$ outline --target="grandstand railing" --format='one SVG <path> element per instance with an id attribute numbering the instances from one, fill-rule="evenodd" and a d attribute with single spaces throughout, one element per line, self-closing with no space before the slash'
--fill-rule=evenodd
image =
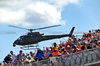
<path id="1" fill-rule="evenodd" d="M 79 66 L 79 65 L 83 66 L 88 63 L 97 62 L 95 61 L 100 61 L 100 48 L 94 48 L 92 49 L 83 51 L 69 55 L 68 54 L 67 58 L 60 57 L 61 59 L 61 63 L 60 61 L 61 66 L 63 65 L 66 66 Z"/>
<path id="2" fill-rule="evenodd" d="M 33 63 L 23 64 L 15 64 L 17 65 L 11 64 L 11 66 L 84 66 L 86 64 L 95 62 L 100 61 L 100 48 L 93 48 L 93 49 L 81 51 L 80 52 L 71 54 L 66 56 L 62 56 L 56 57 L 56 61 L 53 63 L 50 62 L 54 60 L 49 61 L 51 60 L 49 59 L 44 60 L 40 61 L 37 61 Z M 3 66 L 9 66 L 9 64 L 5 65 Z"/>

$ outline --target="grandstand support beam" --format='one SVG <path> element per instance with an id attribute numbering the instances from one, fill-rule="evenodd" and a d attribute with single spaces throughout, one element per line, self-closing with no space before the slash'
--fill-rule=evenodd
<path id="1" fill-rule="evenodd" d="M 84 66 L 84 50 L 82 53 L 82 66 Z"/>
<path id="2" fill-rule="evenodd" d="M 59 57 L 59 60 L 60 66 L 62 66 L 61 57 Z"/>

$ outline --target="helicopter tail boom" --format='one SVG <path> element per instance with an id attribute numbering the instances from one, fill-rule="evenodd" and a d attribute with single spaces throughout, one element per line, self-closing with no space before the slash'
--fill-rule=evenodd
<path id="1" fill-rule="evenodd" d="M 69 35 L 69 37 L 71 37 L 74 31 L 75 27 L 73 27 L 70 32 Z"/>

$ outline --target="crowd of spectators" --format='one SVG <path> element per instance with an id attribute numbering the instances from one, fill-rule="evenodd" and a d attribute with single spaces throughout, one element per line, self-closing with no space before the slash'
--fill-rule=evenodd
<path id="1" fill-rule="evenodd" d="M 20 50 L 18 55 L 14 54 L 13 51 L 9 51 L 11 52 L 4 58 L 4 61 L 6 64 L 11 63 L 19 62 L 20 64 L 24 63 L 23 64 L 31 63 L 32 62 L 39 61 L 50 58 L 50 57 L 54 57 L 61 56 L 65 58 L 67 58 L 67 55 L 74 53 L 75 53 L 89 49 L 96 48 L 100 47 L 100 40 L 99 42 L 100 38 L 100 31 L 98 30 L 96 30 L 96 31 L 92 33 L 90 29 L 88 33 L 84 33 L 82 37 L 83 38 L 78 39 L 74 36 L 76 35 L 72 35 L 72 37 L 69 37 L 67 41 L 68 42 L 63 42 L 60 44 L 56 44 L 56 42 L 53 43 L 53 46 L 52 46 L 48 48 L 46 48 L 46 50 L 37 49 L 37 51 L 38 52 L 34 53 L 32 51 L 28 54 L 24 54 L 22 50 Z"/>

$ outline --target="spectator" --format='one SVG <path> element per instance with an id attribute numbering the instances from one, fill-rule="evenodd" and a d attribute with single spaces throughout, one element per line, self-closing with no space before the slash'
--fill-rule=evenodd
<path id="1" fill-rule="evenodd" d="M 26 54 L 22 53 L 22 59 L 24 59 L 25 55 Z"/>
<path id="2" fill-rule="evenodd" d="M 70 42 L 69 40 L 66 42 L 65 49 L 68 50 L 67 46 L 68 48 L 68 44 L 72 49 L 72 42 Z M 73 46 L 74 46 L 74 45 L 73 44 Z"/>
<path id="3" fill-rule="evenodd" d="M 52 54 L 51 50 L 48 50 L 46 57 L 48 58 L 50 55 L 51 54 L 52 56 Z"/>
<path id="4" fill-rule="evenodd" d="M 95 36 L 95 38 L 99 40 L 99 33 L 96 33 Z"/>
<path id="5" fill-rule="evenodd" d="M 48 55 L 47 54 L 47 50 L 44 50 L 44 56 Z"/>
<path id="6" fill-rule="evenodd" d="M 32 58 L 33 56 L 33 54 L 31 50 L 30 55 Z"/>
<path id="7" fill-rule="evenodd" d="M 85 50 L 86 49 L 85 45 L 86 47 L 85 41 L 83 41 L 82 44 L 81 51 Z"/>
<path id="8" fill-rule="evenodd" d="M 1 66 L 3 66 L 1 62 L 0 65 Z"/>
<path id="9" fill-rule="evenodd" d="M 31 58 L 31 63 L 36 61 L 35 60 L 34 58 Z"/>
<path id="10" fill-rule="evenodd" d="M 78 42 L 74 34 L 73 36 L 72 34 L 73 44 L 77 46 Z"/>
<path id="11" fill-rule="evenodd" d="M 57 56 L 61 56 L 61 54 L 58 50 L 57 55 Z"/>
<path id="12" fill-rule="evenodd" d="M 46 59 L 45 55 L 42 55 L 42 60 L 45 60 Z"/>
<path id="13" fill-rule="evenodd" d="M 78 44 L 79 42 L 81 46 L 82 44 L 82 39 L 78 39 Z"/>
<path id="14" fill-rule="evenodd" d="M 72 53 L 76 53 L 77 51 L 77 47 L 75 45 L 72 50 Z"/>
<path id="15" fill-rule="evenodd" d="M 23 60 L 23 62 L 27 61 L 28 60 L 26 55 Z"/>
<path id="16" fill-rule="evenodd" d="M 92 37 L 92 38 L 96 38 L 95 33 L 94 31 Z"/>
<path id="17" fill-rule="evenodd" d="M 23 61 L 22 50 L 20 50 L 19 53 L 16 58 L 16 61 L 20 63 L 21 65 Z"/>
<path id="18" fill-rule="evenodd" d="M 23 60 L 24 64 L 28 64 L 29 62 L 27 58 L 27 56 L 25 56 Z"/>
<path id="19" fill-rule="evenodd" d="M 65 49 L 65 43 L 61 43 L 61 47 L 60 50 L 63 49 Z"/>
<path id="20" fill-rule="evenodd" d="M 95 43 L 92 41 L 91 42 L 91 46 L 92 48 L 96 48 L 97 47 Z"/>
<path id="21" fill-rule="evenodd" d="M 100 40 L 100 32 L 99 30 L 98 40 Z"/>
<path id="22" fill-rule="evenodd" d="M 50 53 L 50 58 L 49 56 L 50 60 L 50 64 L 51 62 L 54 66 L 58 66 L 57 63 L 56 57 L 53 57 Z"/>
<path id="23" fill-rule="evenodd" d="M 30 55 L 27 51 L 26 56 L 28 57 Z"/>
<path id="24" fill-rule="evenodd" d="M 64 47 L 65 45 L 65 43 L 61 43 L 61 46 Z"/>
<path id="25" fill-rule="evenodd" d="M 16 55 L 12 52 L 14 51 L 10 51 L 12 60 L 12 63 L 14 63 L 16 58 Z"/>
<path id="26" fill-rule="evenodd" d="M 68 44 L 67 49 L 67 51 L 70 55 L 72 52 L 72 50 L 70 46 Z"/>
<path id="27" fill-rule="evenodd" d="M 98 46 L 96 47 L 100 48 L 100 41 L 98 41 Z"/>
<path id="28" fill-rule="evenodd" d="M 97 46 L 98 45 L 97 41 L 99 40 L 95 39 L 94 42 Z"/>
<path id="29" fill-rule="evenodd" d="M 85 48 L 85 49 L 89 49 L 87 48 L 89 43 L 85 41 L 85 46 L 84 44 Z"/>
<path id="30" fill-rule="evenodd" d="M 62 54 L 63 59 L 64 58 L 68 58 L 67 57 L 69 54 L 65 49 Z"/>
<path id="31" fill-rule="evenodd" d="M 30 64 L 31 61 L 31 57 L 29 55 L 28 60 Z"/>
<path id="32" fill-rule="evenodd" d="M 82 45 L 81 45 L 79 41 L 77 48 L 81 50 Z"/>
<path id="33" fill-rule="evenodd" d="M 44 55 L 44 51 L 40 51 L 42 50 L 40 49 L 39 48 L 36 54 L 36 58 L 37 57 L 39 61 L 42 60 L 42 55 Z"/>
<path id="34" fill-rule="evenodd" d="M 8 63 L 7 64 L 12 62 L 11 56 L 10 52 L 4 59 L 4 62 Z"/>
<path id="35" fill-rule="evenodd" d="M 81 51 L 84 51 L 85 49 L 85 47 L 83 45 L 81 48 Z"/>
<path id="36" fill-rule="evenodd" d="M 60 51 L 62 54 L 65 49 L 64 46 L 63 49 L 62 47 Z"/>
<path id="37" fill-rule="evenodd" d="M 52 44 L 55 46 L 53 47 L 52 48 L 53 56 L 57 56 L 57 52 L 59 49 L 58 45 L 56 43 Z"/>
<path id="38" fill-rule="evenodd" d="M 88 37 L 89 41 L 92 37 L 92 35 L 91 30 L 89 30 Z"/>
<path id="39" fill-rule="evenodd" d="M 32 55 L 31 60 L 33 61 L 37 60 L 35 58 L 35 53 L 32 53 Z"/>

